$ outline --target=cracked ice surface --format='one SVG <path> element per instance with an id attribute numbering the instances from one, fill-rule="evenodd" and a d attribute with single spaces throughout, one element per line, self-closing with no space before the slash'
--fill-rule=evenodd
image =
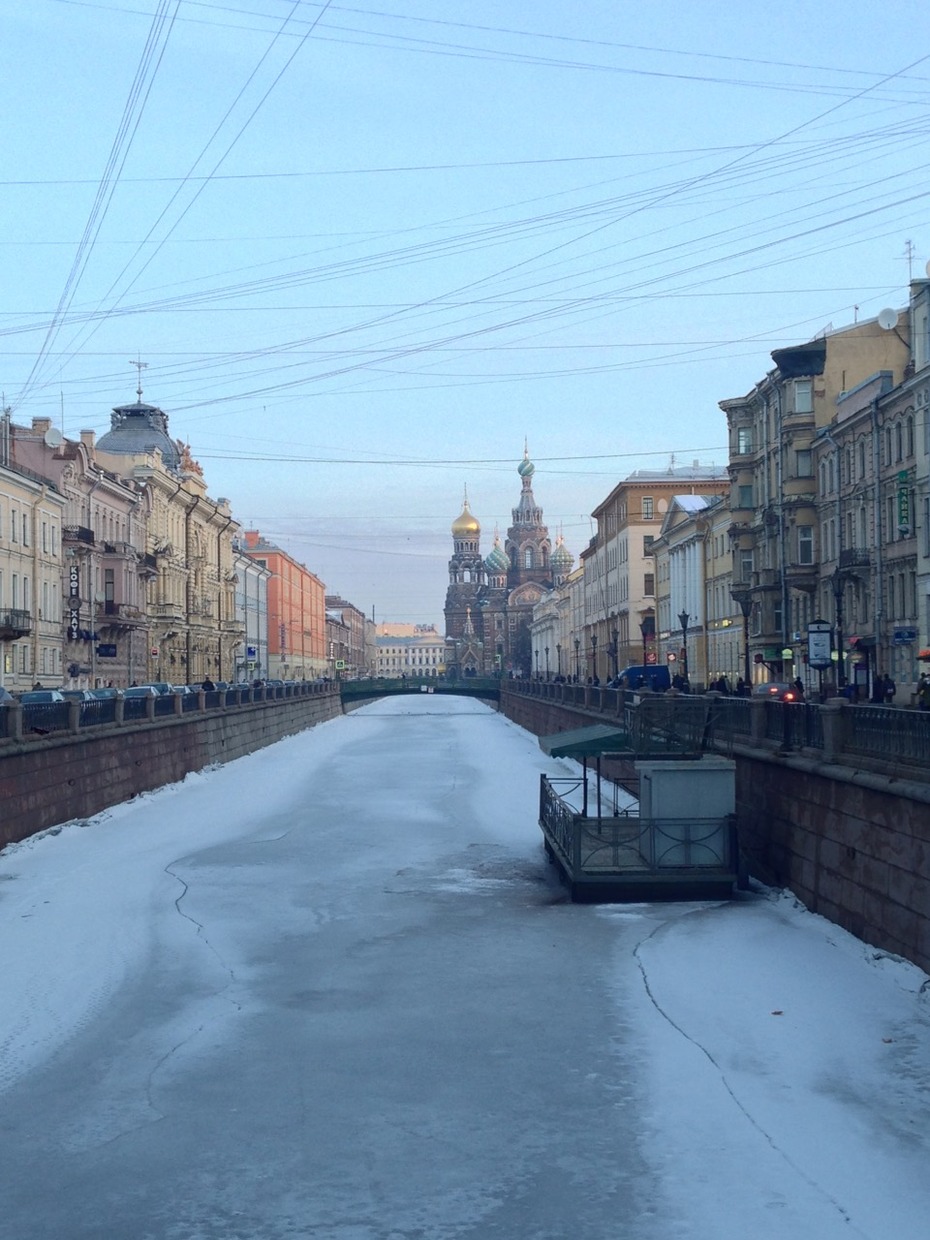
<path id="1" fill-rule="evenodd" d="M 930 1216 L 930 1002 L 920 970 L 876 953 L 777 893 L 758 891 L 725 905 L 570 906 L 546 865 L 536 820 L 539 772 L 574 774 L 575 764 L 546 759 L 533 738 L 478 702 L 426 696 L 377 703 L 225 767 L 4 851 L 0 858 L 0 1235 L 5 1240 L 224 1240 L 468 1238 L 495 1240 L 746 1240 L 920 1237 Z"/>

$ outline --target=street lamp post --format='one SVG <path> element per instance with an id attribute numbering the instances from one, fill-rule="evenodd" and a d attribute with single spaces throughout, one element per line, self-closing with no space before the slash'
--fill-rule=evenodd
<path id="1" fill-rule="evenodd" d="M 598 639 L 596 633 L 592 633 L 592 680 L 597 681 L 597 651 Z"/>
<path id="2" fill-rule="evenodd" d="M 739 606 L 743 617 L 744 667 L 743 680 L 748 692 L 751 684 L 751 675 L 749 645 L 749 622 L 753 606 L 753 599 L 751 593 L 747 590 L 732 589 L 731 595 Z"/>
<path id="3" fill-rule="evenodd" d="M 688 665 L 687 636 L 690 617 L 687 612 L 683 611 L 679 614 L 679 619 L 682 631 L 682 650 L 683 680 L 687 686 L 689 680 Z"/>
<path id="4" fill-rule="evenodd" d="M 846 574 L 838 569 L 832 573 L 832 582 L 835 606 L 836 651 L 838 655 L 836 663 L 836 687 L 839 692 L 846 684 L 843 642 L 844 638 L 843 629 L 844 614 L 843 609 Z"/>
<path id="5" fill-rule="evenodd" d="M 544 648 L 545 658 L 546 680 L 548 681 L 550 678 L 549 651 L 549 647 L 547 646 Z"/>
<path id="6" fill-rule="evenodd" d="M 618 630 L 615 626 L 611 631 L 613 664 L 613 676 L 614 682 L 619 678 L 619 665 Z"/>
<path id="7" fill-rule="evenodd" d="M 539 680 L 539 651 L 538 646 L 535 650 L 535 665 L 536 679 Z"/>
<path id="8" fill-rule="evenodd" d="M 556 643 L 557 663 L 557 678 L 561 681 L 561 652 L 562 648 L 560 643 Z"/>
<path id="9" fill-rule="evenodd" d="M 575 659 L 575 682 L 577 683 L 580 678 L 580 637 L 574 637 Z"/>
<path id="10" fill-rule="evenodd" d="M 643 649 L 642 661 L 644 665 L 650 665 L 650 655 L 649 650 L 650 642 L 654 642 L 656 634 L 655 621 L 655 616 L 654 612 L 650 611 L 643 615 L 639 626 L 642 637 Z M 653 658 L 653 662 L 657 661 L 654 653 Z"/>

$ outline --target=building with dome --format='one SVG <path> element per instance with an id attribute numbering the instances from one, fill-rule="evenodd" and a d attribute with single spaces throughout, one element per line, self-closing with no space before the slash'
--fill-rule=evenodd
<path id="1" fill-rule="evenodd" d="M 135 483 L 139 494 L 139 516 L 145 523 L 145 547 L 136 549 L 123 542 L 114 543 L 114 554 L 127 562 L 117 568 L 135 571 L 140 550 L 146 583 L 144 605 L 148 645 L 132 678 L 197 684 L 205 679 L 233 679 L 243 651 L 244 628 L 236 613 L 233 541 L 240 531 L 227 499 L 209 497 L 201 466 L 193 459 L 188 445 L 169 436 L 167 413 L 143 401 L 140 383 L 136 402 L 112 409 L 110 430 L 95 441 L 92 432 L 82 432 L 82 440 L 99 466 Z"/>
<path id="2" fill-rule="evenodd" d="M 449 563 L 449 583 L 444 607 L 447 649 L 447 674 L 451 677 L 496 675 L 530 676 L 534 673 L 530 631 L 534 605 L 571 572 L 574 559 L 561 542 L 553 553 L 541 506 L 537 505 L 532 488 L 535 469 L 526 448 L 517 469 L 522 488 L 504 542 L 496 530 L 493 545 L 486 559 L 480 554 L 481 525 L 471 510 L 466 492 L 461 513 L 452 524 L 453 553 Z"/>

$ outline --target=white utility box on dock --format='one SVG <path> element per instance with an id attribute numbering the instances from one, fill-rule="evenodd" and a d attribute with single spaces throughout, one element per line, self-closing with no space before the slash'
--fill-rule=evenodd
<path id="1" fill-rule="evenodd" d="M 722 858 L 727 856 L 728 817 L 735 812 L 735 763 L 727 758 L 705 755 L 698 760 L 644 760 L 635 764 L 640 779 L 639 802 L 640 819 L 654 823 L 660 837 L 654 861 L 658 868 L 676 868 L 684 866 L 719 866 Z"/>

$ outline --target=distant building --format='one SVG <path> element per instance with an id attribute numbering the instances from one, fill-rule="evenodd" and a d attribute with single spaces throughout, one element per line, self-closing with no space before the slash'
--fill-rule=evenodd
<path id="1" fill-rule="evenodd" d="M 325 590 L 323 582 L 304 565 L 256 531 L 244 531 L 240 545 L 241 550 L 271 571 L 267 583 L 268 633 L 267 677 L 296 680 L 313 680 L 327 671 L 326 650 Z"/>
<path id="2" fill-rule="evenodd" d="M 653 546 L 672 503 L 689 495 L 710 497 L 728 494 L 729 484 L 727 469 L 695 465 L 687 467 L 675 466 L 665 470 L 638 470 L 616 485 L 604 501 L 595 508 L 596 534 L 580 557 L 584 567 L 584 633 L 581 639 L 580 662 L 583 675 L 603 682 L 628 666 L 664 662 L 667 648 L 680 649 L 682 642 L 678 614 L 684 610 L 696 616 L 703 613 L 698 572 L 691 563 L 683 574 L 667 615 L 660 620 L 656 608 L 656 568 Z"/>
<path id="3" fill-rule="evenodd" d="M 358 607 L 337 595 L 326 594 L 325 604 L 328 621 L 335 620 L 337 624 L 338 638 L 331 633 L 330 641 L 338 643 L 340 650 L 338 659 L 332 647 L 328 650 L 328 663 L 332 669 L 334 662 L 341 662 L 343 667 L 337 669 L 343 677 L 367 677 L 373 673 L 375 661 L 373 635 L 374 625 Z"/>
<path id="4" fill-rule="evenodd" d="M 446 642 L 433 625 L 393 624 L 383 624 L 376 627 L 376 673 L 379 677 L 388 679 L 435 677 L 444 675 L 446 668 Z"/>

